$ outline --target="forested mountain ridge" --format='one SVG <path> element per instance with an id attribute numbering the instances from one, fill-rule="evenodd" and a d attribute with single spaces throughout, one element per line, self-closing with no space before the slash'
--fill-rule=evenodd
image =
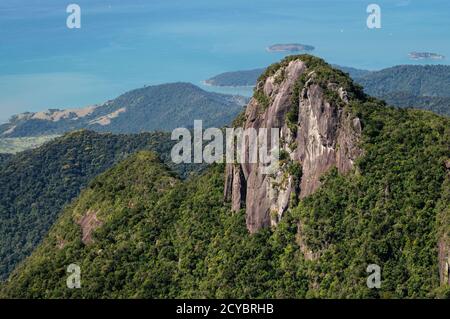
<path id="1" fill-rule="evenodd" d="M 82 189 L 96 176 L 120 161 L 137 151 L 144 149 L 155 150 L 168 165 L 182 177 L 187 177 L 191 171 L 198 167 L 186 165 L 174 165 L 170 160 L 170 151 L 175 142 L 170 140 L 170 135 L 166 133 L 145 133 L 137 135 L 123 135 L 101 134 L 90 131 L 76 131 L 51 141 L 37 149 L 28 151 L 12 156 L 5 157 L 4 163 L 0 162 L 0 278 L 4 280 L 9 273 L 23 258 L 27 256 L 42 239 L 57 218 L 62 208 L 79 194 Z"/>
<path id="2" fill-rule="evenodd" d="M 212 86 L 229 86 L 233 87 L 246 86 L 255 86 L 256 83 L 259 77 L 265 72 L 266 68 L 257 68 L 257 69 L 237 71 L 231 72 L 225 72 L 217 75 L 205 80 L 205 83 Z M 341 70 L 350 75 L 354 79 L 360 78 L 368 75 L 373 72 L 371 71 L 342 66 L 337 65 L 333 65 L 333 67 Z"/>
<path id="3" fill-rule="evenodd" d="M 344 171 L 335 161 L 321 173 L 320 180 L 302 196 L 291 196 L 288 207 L 272 227 L 264 223 L 250 235 L 247 229 L 245 207 L 232 213 L 232 205 L 224 201 L 225 165 L 213 165 L 203 174 L 183 182 L 174 177 L 157 159 L 154 154 L 146 152 L 132 156 L 96 178 L 70 206 L 66 207 L 44 241 L 11 275 L 0 291 L 0 296 L 14 298 L 403 298 L 450 297 L 448 275 L 443 270 L 450 255 L 450 204 L 450 119 L 425 111 L 394 108 L 364 94 L 362 89 L 342 72 L 311 56 L 302 55 L 290 57 L 270 67 L 260 79 L 255 95 L 241 120 L 245 123 L 264 114 L 283 114 L 283 130 L 293 136 L 308 136 L 311 143 L 323 143 L 332 150 L 353 161 Z M 312 164 L 319 164 L 321 158 L 291 157 L 288 150 L 295 150 L 295 143 L 291 143 L 281 158 L 280 176 L 297 184 L 302 181 L 303 173 L 310 175 Z M 66 285 L 69 264 L 79 264 L 81 272 L 81 289 L 69 289 Z M 367 285 L 367 267 L 373 263 L 381 267 L 381 288 L 372 290 Z M 314 120 L 321 121 L 318 130 L 323 138 L 316 139 L 315 131 L 299 125 L 299 116 L 314 114 L 310 127 L 314 128 Z M 336 143 L 335 137 L 348 133 L 353 146 L 362 151 L 348 158 L 349 144 Z M 285 92 L 278 90 L 279 86 L 293 90 Z M 327 119 L 338 120 L 326 124 Z"/>
<path id="4" fill-rule="evenodd" d="M 250 86 L 254 86 L 259 76 L 264 72 L 265 68 L 259 68 L 257 69 L 248 70 L 229 72 L 225 72 L 217 75 L 205 80 L 205 83 L 212 86 L 226 86 L 233 87 Z"/>
<path id="5" fill-rule="evenodd" d="M 434 112 L 434 113 L 443 115 L 450 116 L 450 97 L 428 96 L 418 96 L 405 92 L 393 92 L 391 93 L 387 93 L 383 95 L 383 100 L 385 100 L 388 104 L 403 108 L 409 108 L 413 107 Z"/>
<path id="6" fill-rule="evenodd" d="M 448 241 L 450 209 L 450 119 L 422 111 L 396 109 L 386 106 L 385 102 L 370 97 L 344 73 L 311 56 L 292 56 L 270 67 L 258 80 L 254 96 L 241 119 L 241 126 L 253 129 L 278 127 L 283 137 L 280 143 L 282 162 L 279 172 L 263 176 L 257 166 L 228 164 L 226 171 L 225 198 L 231 202 L 233 210 L 246 209 L 247 228 L 254 233 L 283 221 L 286 212 L 297 217 L 298 248 L 305 259 L 313 262 L 321 271 L 315 272 L 316 279 L 328 277 L 333 283 L 324 294 L 328 296 L 353 294 L 350 281 L 358 281 L 357 276 L 346 273 L 344 269 L 364 271 L 363 263 L 380 265 L 392 291 L 378 296 L 424 296 L 439 288 L 448 289 L 450 246 Z M 338 289 L 339 279 L 349 283 Z"/>
<path id="7" fill-rule="evenodd" d="M 415 65 L 401 65 L 370 73 L 364 76 L 355 79 L 358 83 L 364 87 L 365 92 L 371 95 L 385 100 L 392 105 L 400 107 L 411 107 L 433 111 L 438 114 L 450 116 L 450 66 L 444 65 L 427 65 L 423 66 Z"/>
<path id="8" fill-rule="evenodd" d="M 423 66 L 415 65 L 400 65 L 378 71 L 370 71 L 334 65 L 333 67 L 337 68 L 350 75 L 355 82 L 363 86 L 366 93 L 372 96 L 385 100 L 390 104 L 399 107 L 406 107 L 430 110 L 436 113 L 450 116 L 450 66 L 444 65 L 427 65 Z M 246 71 L 240 71 L 223 73 L 204 81 L 210 85 L 223 86 L 254 86 L 259 76 L 265 72 L 264 68 Z"/>
<path id="9" fill-rule="evenodd" d="M 79 129 L 87 129 L 102 132 L 122 133 L 126 134 L 156 131 L 171 131 L 178 127 L 192 126 L 194 120 L 203 120 L 204 127 L 221 127 L 230 123 L 235 116 L 239 113 L 246 102 L 246 98 L 239 96 L 228 95 L 204 91 L 191 83 L 171 83 L 161 85 L 149 86 L 131 91 L 101 105 L 87 107 L 83 109 L 49 110 L 45 112 L 27 113 L 16 115 L 7 123 L 0 125 L 0 138 L 35 136 L 61 134 Z"/>
<path id="10" fill-rule="evenodd" d="M 417 96 L 442 97 L 450 97 L 450 66 L 444 65 L 427 65 L 423 66 L 417 65 L 400 65 L 378 71 L 372 72 L 364 76 L 355 78 L 357 82 L 362 85 L 367 93 L 374 96 L 381 96 L 395 92 L 402 92 Z"/>

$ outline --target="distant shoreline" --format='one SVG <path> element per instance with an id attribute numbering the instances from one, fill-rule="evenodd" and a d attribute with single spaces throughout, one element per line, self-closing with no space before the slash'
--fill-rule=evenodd
<path id="1" fill-rule="evenodd" d="M 232 85 L 234 86 L 226 85 L 214 84 L 210 83 L 206 80 L 204 80 L 200 82 L 202 83 L 202 84 L 209 87 L 213 87 L 228 88 L 249 88 L 247 89 L 253 88 L 256 86 L 254 85 Z"/>
<path id="2" fill-rule="evenodd" d="M 310 52 L 316 49 L 314 48 L 316 47 L 309 45 L 297 43 L 289 43 L 287 44 L 275 44 L 270 46 L 266 48 L 266 51 L 271 53 L 290 52 L 302 52 L 302 51 L 306 52 Z"/>

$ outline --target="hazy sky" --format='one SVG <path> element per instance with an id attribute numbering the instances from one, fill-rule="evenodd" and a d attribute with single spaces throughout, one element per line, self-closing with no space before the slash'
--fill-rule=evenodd
<path id="1" fill-rule="evenodd" d="M 198 85 L 204 79 L 221 72 L 262 67 L 279 60 L 283 55 L 266 53 L 265 48 L 274 43 L 297 42 L 313 45 L 317 48 L 314 53 L 333 63 L 361 68 L 376 69 L 399 64 L 413 63 L 406 55 L 411 51 L 430 51 L 450 56 L 450 0 L 395 0 L 373 1 L 351 0 L 347 1 L 331 0 L 139 0 L 114 1 L 90 0 L 75 0 L 68 2 L 57 0 L 0 0 L 0 121 L 4 121 L 13 114 L 52 108 L 79 107 L 103 102 L 128 90 L 150 84 L 179 81 L 188 81 Z M 66 5 L 72 2 L 79 4 L 82 10 L 82 29 L 71 30 L 66 27 Z M 382 29 L 370 30 L 366 27 L 367 4 L 377 2 L 382 8 Z"/>

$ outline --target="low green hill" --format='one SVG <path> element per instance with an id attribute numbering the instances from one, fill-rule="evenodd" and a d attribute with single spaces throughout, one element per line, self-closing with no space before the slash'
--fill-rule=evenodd
<path id="1" fill-rule="evenodd" d="M 416 65 L 400 65 L 370 73 L 357 79 L 357 82 L 364 87 L 367 93 L 376 96 L 382 96 L 394 92 L 402 92 L 417 96 L 444 97 L 450 97 L 450 66 L 444 65 L 428 65 L 424 66 Z"/>
<path id="2" fill-rule="evenodd" d="M 179 127 L 192 127 L 195 120 L 202 120 L 204 127 L 221 127 L 231 123 L 234 117 L 241 112 L 247 100 L 245 97 L 208 92 L 190 83 L 171 83 L 145 87 L 127 92 L 116 98 L 101 105 L 88 107 L 83 109 L 61 110 L 54 109 L 43 112 L 20 114 L 12 117 L 8 123 L 0 124 L 0 138 L 27 137 L 33 137 L 45 135 L 63 134 L 74 130 L 83 129 L 93 130 L 99 132 L 111 132 L 117 134 L 124 134 L 157 131 L 170 131 Z"/>
<path id="3" fill-rule="evenodd" d="M 170 150 L 174 144 L 167 133 L 149 133 L 134 135 L 123 135 L 101 134 L 90 131 L 78 131 L 53 140 L 39 148 L 8 157 L 4 164 L 0 164 L 0 279 L 5 279 L 9 272 L 39 244 L 42 239 L 57 218 L 62 208 L 78 195 L 91 179 L 138 150 L 148 149 L 157 151 L 165 162 L 183 178 L 187 177 L 191 171 L 198 169 L 198 166 L 181 165 L 175 166 L 170 160 Z"/>

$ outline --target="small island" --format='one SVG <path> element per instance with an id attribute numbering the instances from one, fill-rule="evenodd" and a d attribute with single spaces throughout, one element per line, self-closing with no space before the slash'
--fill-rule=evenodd
<path id="1" fill-rule="evenodd" d="M 410 52 L 409 55 L 410 59 L 415 60 L 441 60 L 445 59 L 445 56 L 436 53 L 424 52 Z"/>
<path id="2" fill-rule="evenodd" d="M 295 43 L 291 43 L 289 44 L 276 44 L 269 46 L 266 50 L 269 52 L 288 52 L 313 51 L 315 48 L 313 46 L 309 45 Z"/>

